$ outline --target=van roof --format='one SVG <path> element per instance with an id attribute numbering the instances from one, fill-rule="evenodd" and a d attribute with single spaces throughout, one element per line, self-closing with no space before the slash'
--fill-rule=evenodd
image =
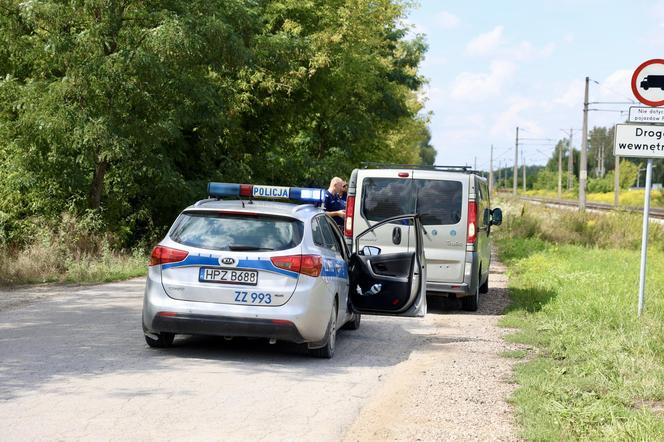
<path id="1" fill-rule="evenodd" d="M 403 164 L 380 163 L 368 162 L 361 162 L 362 169 L 407 169 L 428 170 L 437 171 L 454 172 L 480 175 L 482 172 L 473 169 L 469 166 L 460 166 L 438 165 L 425 165 Z"/>

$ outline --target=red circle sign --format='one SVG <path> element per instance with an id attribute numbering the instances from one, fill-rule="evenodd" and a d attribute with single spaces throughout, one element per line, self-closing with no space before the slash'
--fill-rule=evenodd
<path id="1" fill-rule="evenodd" d="M 640 73 L 647 67 L 655 64 L 659 64 L 664 65 L 664 59 L 652 59 L 643 63 L 637 67 L 632 76 L 631 83 L 631 87 L 634 95 L 640 102 L 649 106 L 657 107 L 658 106 L 664 105 L 664 100 L 654 101 L 648 99 L 644 97 L 641 93 L 637 84 L 637 80 Z"/>

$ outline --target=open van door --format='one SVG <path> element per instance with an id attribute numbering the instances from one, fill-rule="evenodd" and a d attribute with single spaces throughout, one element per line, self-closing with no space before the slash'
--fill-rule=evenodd
<path id="1" fill-rule="evenodd" d="M 374 225 L 356 236 L 353 253 L 350 258 L 349 271 L 350 282 L 349 295 L 353 309 L 361 314 L 423 317 L 426 312 L 426 266 L 423 243 L 422 225 L 419 215 L 409 214 L 388 218 Z M 397 221 L 406 222 L 414 232 L 415 240 L 415 248 L 404 243 L 402 252 L 390 248 L 390 253 L 383 253 L 379 247 L 366 246 L 359 250 L 359 243 L 363 236 L 384 225 Z"/>

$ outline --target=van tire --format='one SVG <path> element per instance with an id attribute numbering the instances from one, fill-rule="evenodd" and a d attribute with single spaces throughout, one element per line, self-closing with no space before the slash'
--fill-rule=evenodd
<path id="1" fill-rule="evenodd" d="M 468 311 L 474 312 L 478 310 L 479 304 L 480 290 L 478 285 L 475 290 L 474 295 L 467 296 L 462 298 L 462 306 L 463 310 Z"/>
<path id="2" fill-rule="evenodd" d="M 482 294 L 487 294 L 489 291 L 489 278 L 487 275 L 487 278 L 485 282 L 480 286 L 479 291 Z"/>

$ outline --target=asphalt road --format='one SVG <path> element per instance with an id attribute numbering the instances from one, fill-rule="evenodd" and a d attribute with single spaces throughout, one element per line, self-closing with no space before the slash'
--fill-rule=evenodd
<path id="1" fill-rule="evenodd" d="M 318 440 L 340 440 L 390 372 L 415 351 L 437 344 L 436 326 L 427 319 L 364 317 L 360 330 L 339 332 L 336 356 L 331 360 L 312 359 L 298 346 L 282 343 L 271 345 L 261 340 L 226 340 L 219 338 L 186 338 L 177 340 L 174 348 L 164 350 L 150 349 L 144 342 L 141 329 L 141 306 L 144 283 L 142 279 L 94 286 L 45 286 L 0 293 L 0 388 L 0 427 L 3 440 Z"/>

